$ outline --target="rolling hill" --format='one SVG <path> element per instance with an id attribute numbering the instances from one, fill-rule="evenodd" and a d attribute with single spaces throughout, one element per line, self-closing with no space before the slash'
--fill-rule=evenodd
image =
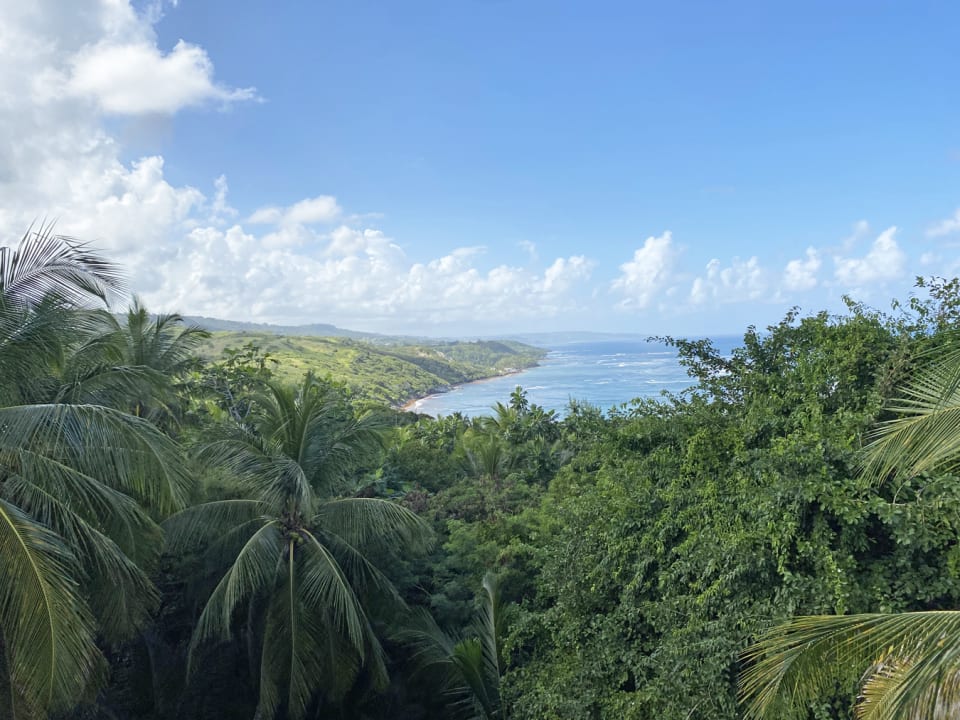
<path id="1" fill-rule="evenodd" d="M 342 335 L 337 337 L 305 334 L 283 335 L 277 326 L 268 326 L 270 330 L 216 330 L 200 349 L 201 358 L 213 362 L 220 360 L 226 349 L 254 344 L 276 361 L 273 368 L 276 377 L 284 381 L 297 382 L 307 371 L 347 384 L 357 396 L 397 406 L 433 393 L 449 390 L 453 385 L 514 372 L 537 365 L 546 353 L 543 349 L 508 340 L 456 341 L 419 341 L 391 338 L 389 342 L 379 335 L 377 343 Z M 210 327 L 198 318 L 191 319 L 199 325 Z"/>

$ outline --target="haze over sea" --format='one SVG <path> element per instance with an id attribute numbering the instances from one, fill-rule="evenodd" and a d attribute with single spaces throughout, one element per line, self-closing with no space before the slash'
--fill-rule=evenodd
<path id="1" fill-rule="evenodd" d="M 547 346 L 548 354 L 539 366 L 522 372 L 458 386 L 449 392 L 433 395 L 416 402 L 410 409 L 434 416 L 451 414 L 457 411 L 471 417 L 492 414 L 491 408 L 496 402 L 508 403 L 510 394 L 518 384 L 523 387 L 530 402 L 564 414 L 571 399 L 599 407 L 604 411 L 637 398 L 659 398 L 664 390 L 676 394 L 694 384 L 679 362 L 676 350 L 662 343 L 636 339 L 557 343 Z M 741 337 L 730 336 L 714 338 L 714 345 L 725 356 L 741 343 Z"/>

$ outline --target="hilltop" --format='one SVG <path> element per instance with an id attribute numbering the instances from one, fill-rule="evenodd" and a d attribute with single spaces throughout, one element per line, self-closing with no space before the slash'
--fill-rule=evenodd
<path id="1" fill-rule="evenodd" d="M 512 340 L 446 341 L 378 336 L 375 343 L 369 337 L 312 335 L 301 328 L 290 328 L 298 334 L 286 334 L 280 326 L 260 326 L 270 329 L 214 331 L 200 349 L 201 356 L 210 362 L 221 359 L 226 349 L 253 344 L 277 361 L 273 368 L 276 376 L 283 381 L 298 381 L 307 371 L 344 383 L 358 396 L 400 407 L 411 400 L 447 390 L 458 384 L 515 372 L 534 366 L 547 354 L 545 350 Z M 202 318 L 191 318 L 195 323 L 211 330 L 211 325 Z"/>

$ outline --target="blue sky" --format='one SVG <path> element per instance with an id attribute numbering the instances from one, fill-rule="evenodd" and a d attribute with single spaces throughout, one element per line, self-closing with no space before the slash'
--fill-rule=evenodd
<path id="1" fill-rule="evenodd" d="M 328 323 L 365 330 L 441 334 L 577 329 L 720 334 L 777 321 L 789 307 L 840 309 L 843 293 L 882 308 L 910 293 L 915 275 L 954 275 L 960 267 L 960 136 L 956 40 L 960 7 L 952 3 L 655 3 L 510 1 L 253 3 L 183 0 L 175 4 L 42 0 L 34 9 L 0 8 L 11 44 L 0 35 L 0 61 L 15 69 L 0 88 L 19 102 L 0 112 L 8 131 L 0 142 L 0 224 L 12 239 L 35 217 L 58 217 L 61 229 L 92 240 L 131 271 L 131 284 L 152 307 L 245 320 Z"/>

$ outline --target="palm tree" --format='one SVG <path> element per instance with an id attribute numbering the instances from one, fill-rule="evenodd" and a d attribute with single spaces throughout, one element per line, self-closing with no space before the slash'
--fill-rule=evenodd
<path id="1" fill-rule="evenodd" d="M 105 311 L 91 315 L 91 331 L 85 341 L 78 345 L 65 363 L 61 374 L 63 379 L 62 396 L 96 402 L 124 409 L 139 417 L 146 417 L 156 424 L 167 424 L 177 414 L 170 404 L 176 397 L 176 381 L 190 370 L 196 362 L 196 349 L 210 333 L 197 326 L 186 326 L 181 315 L 175 313 L 152 316 L 137 297 L 122 319 Z"/>
<path id="2" fill-rule="evenodd" d="M 480 610 L 466 637 L 455 636 L 443 631 L 425 609 L 421 608 L 414 614 L 409 628 L 399 633 L 399 638 L 408 642 L 414 647 L 413 660 L 418 672 L 434 672 L 443 691 L 450 699 L 452 708 L 459 716 L 473 720 L 505 720 L 507 714 L 500 695 L 500 682 L 504 669 L 502 642 L 505 633 L 504 612 L 498 581 L 495 575 L 488 573 L 483 578 Z"/>
<path id="3" fill-rule="evenodd" d="M 486 429 L 485 431 L 471 431 L 464 435 L 464 456 L 466 467 L 470 474 L 478 480 L 482 486 L 489 486 L 495 490 L 499 490 L 502 480 L 510 471 L 515 463 L 515 459 L 507 442 L 498 435 Z"/>
<path id="4" fill-rule="evenodd" d="M 351 473 L 381 448 L 384 420 L 373 415 L 356 416 L 333 388 L 308 375 L 297 389 L 271 382 L 256 400 L 250 423 L 233 425 L 201 451 L 206 460 L 236 477 L 241 497 L 210 502 L 186 509 L 165 523 L 172 550 L 185 550 L 205 541 L 210 558 L 229 557 L 229 564 L 199 617 L 191 644 L 191 655 L 206 640 L 229 640 L 239 608 L 246 608 L 247 638 L 256 638 L 250 653 L 259 656 L 258 718 L 302 718 L 313 702 L 336 701 L 350 688 L 362 666 L 381 685 L 386 679 L 384 655 L 362 600 L 369 589 L 398 599 L 390 582 L 365 554 L 376 546 L 404 547 L 426 544 L 427 525 L 404 507 L 382 499 L 344 496 Z"/>
<path id="5" fill-rule="evenodd" d="M 102 679 L 106 662 L 96 644 L 98 634 L 109 641 L 123 639 L 145 622 L 158 597 L 142 566 L 158 548 L 159 530 L 150 513 L 162 514 L 181 508 L 187 481 L 174 444 L 146 421 L 108 407 L 44 400 L 63 361 L 87 330 L 90 315 L 79 307 L 103 301 L 121 289 L 117 269 L 81 243 L 54 235 L 50 226 L 24 236 L 17 249 L 0 248 L 0 377 L 5 378 L 0 395 L 0 687 L 0 716 L 16 718 L 37 717 L 74 705 Z"/>
<path id="6" fill-rule="evenodd" d="M 877 614 L 799 617 L 766 633 L 744 656 L 750 666 L 740 679 L 741 694 L 749 718 L 806 717 L 806 703 L 835 690 L 839 681 L 859 682 L 860 690 L 856 711 L 858 717 L 871 720 L 943 720 L 960 716 L 960 610 Z M 899 473 L 911 477 L 923 472 L 955 470 L 960 462 L 960 353 L 955 352 L 919 373 L 904 389 L 902 399 L 889 405 L 900 417 L 879 425 L 865 455 L 865 477 L 885 480 Z"/>

